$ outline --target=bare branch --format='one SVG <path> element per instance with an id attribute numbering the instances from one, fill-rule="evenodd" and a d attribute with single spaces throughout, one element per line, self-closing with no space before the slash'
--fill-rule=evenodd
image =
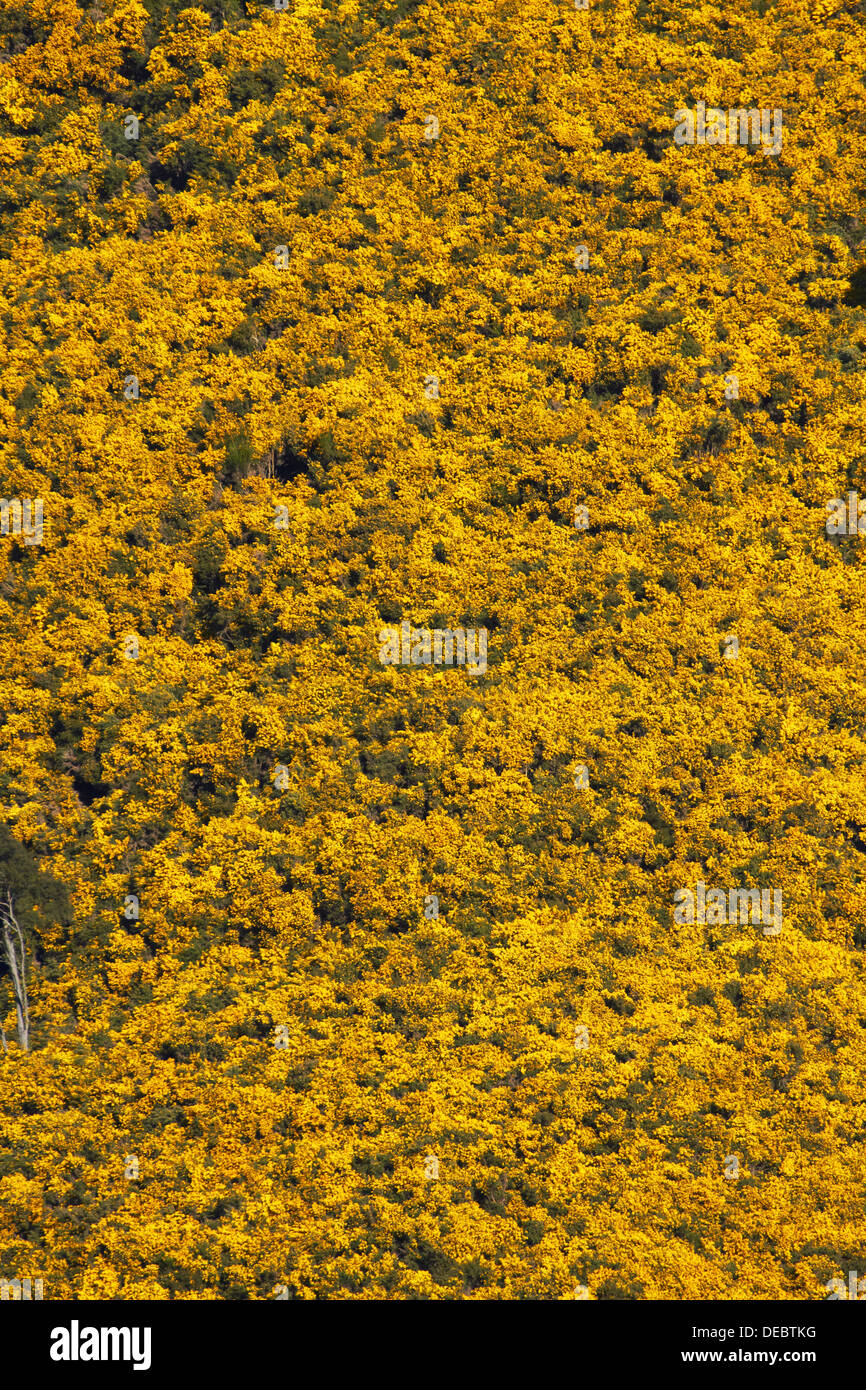
<path id="1" fill-rule="evenodd" d="M 7 888 L 5 902 L 0 903 L 0 922 L 2 922 L 3 944 L 12 979 L 15 999 L 17 1024 L 19 1041 L 23 1051 L 29 1051 L 29 1012 L 26 987 L 25 945 L 22 931 L 15 915 L 11 891 Z M 17 940 L 17 945 L 13 935 L 13 930 Z"/>

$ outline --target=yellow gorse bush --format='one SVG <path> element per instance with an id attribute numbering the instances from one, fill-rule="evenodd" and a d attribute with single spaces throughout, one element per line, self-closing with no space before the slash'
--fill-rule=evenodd
<path id="1" fill-rule="evenodd" d="M 864 493 L 863 125 L 862 28 L 847 8 L 790 3 L 729 9 L 592 2 L 291 4 L 0 0 L 0 271 L 2 499 L 42 500 L 42 540 L 9 522 L 0 538 L 2 818 L 26 859 L 11 850 L 27 952 L 31 1048 L 19 1047 L 11 975 L 0 976 L 0 1276 L 43 1278 L 46 1298 L 571 1298 L 578 1283 L 595 1299 L 817 1299 L 862 1256 L 866 1136 L 864 539 L 827 531 L 828 502 Z M 697 886 L 782 890 L 784 930 L 768 936 L 754 920 L 675 922 L 674 893 Z M 487 665 L 379 662 L 380 631 L 406 624 L 429 632 L 487 632 Z M 781 110 L 782 146 L 674 142 L 677 111 Z"/>

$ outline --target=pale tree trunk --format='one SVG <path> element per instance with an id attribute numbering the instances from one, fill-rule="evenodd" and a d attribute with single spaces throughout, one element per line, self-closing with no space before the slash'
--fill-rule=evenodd
<path id="1" fill-rule="evenodd" d="M 23 1051 L 29 1051 L 29 1014 L 26 987 L 25 950 L 23 935 L 15 917 L 11 893 L 7 890 L 4 901 L 0 903 L 0 931 L 2 931 L 2 943 L 11 974 L 15 999 L 16 1013 L 19 1042 Z M 3 1040 L 5 1048 L 5 1034 Z"/>

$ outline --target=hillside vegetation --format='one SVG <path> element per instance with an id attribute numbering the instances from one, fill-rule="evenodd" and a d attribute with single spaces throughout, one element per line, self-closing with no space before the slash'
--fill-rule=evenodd
<path id="1" fill-rule="evenodd" d="M 0 974 L 0 1277 L 42 1277 L 46 1299 L 700 1299 L 825 1299 L 827 1280 L 866 1269 L 866 776 L 866 538 L 827 531 L 828 503 L 865 490 L 864 4 L 824 0 L 671 7 L 660 0 L 375 2 L 131 0 L 0 0 L 0 305 L 4 334 L 0 493 L 44 502 L 44 537 L 0 536 L 0 887 L 13 887 L 27 953 L 30 1050 L 19 1044 L 11 972 Z M 381 664 L 381 630 L 401 626 L 488 631 L 487 668 Z M 783 112 L 783 147 L 674 143 L 675 112 L 698 105 Z M 674 894 L 697 886 L 782 890 L 785 925 L 676 921 Z"/>

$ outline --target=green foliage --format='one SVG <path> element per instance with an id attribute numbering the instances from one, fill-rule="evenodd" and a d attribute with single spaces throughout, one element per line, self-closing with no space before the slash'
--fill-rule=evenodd
<path id="1" fill-rule="evenodd" d="M 11 893 L 15 914 L 21 928 L 37 932 L 49 923 L 69 924 L 72 919 L 69 892 L 64 883 L 51 873 L 40 868 L 37 860 L 12 833 L 7 826 L 0 824 L 0 896 Z"/>

